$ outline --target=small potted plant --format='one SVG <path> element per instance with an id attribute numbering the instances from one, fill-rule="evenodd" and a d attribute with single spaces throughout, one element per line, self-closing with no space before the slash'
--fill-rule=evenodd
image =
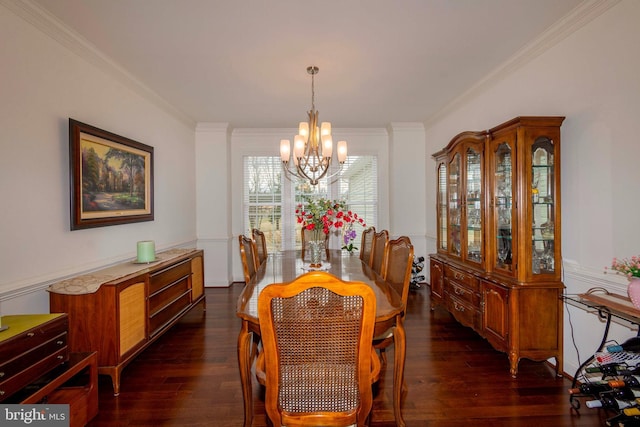
<path id="1" fill-rule="evenodd" d="M 627 288 L 629 297 L 634 307 L 640 309 L 640 256 L 631 256 L 633 257 L 622 259 L 614 258 L 610 267 L 605 267 L 605 273 L 610 270 L 616 273 L 614 274 L 624 275 L 629 281 L 628 288 Z"/>

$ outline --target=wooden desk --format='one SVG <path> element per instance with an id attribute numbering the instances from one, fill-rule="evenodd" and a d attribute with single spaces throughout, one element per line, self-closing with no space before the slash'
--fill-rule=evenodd
<path id="1" fill-rule="evenodd" d="M 281 253 L 270 254 L 258 271 L 255 280 L 247 284 L 239 297 L 237 304 L 237 316 L 243 321 L 238 339 L 238 359 L 242 385 L 245 412 L 244 417 L 244 427 L 252 426 L 253 411 L 252 380 L 251 368 L 252 362 L 252 344 L 253 334 L 260 335 L 260 326 L 257 311 L 257 302 L 260 291 L 269 284 L 288 282 L 305 273 L 299 251 L 285 251 Z M 377 304 L 374 336 L 380 335 L 390 328 L 395 327 L 394 338 L 395 354 L 394 361 L 393 398 L 394 414 L 397 426 L 405 427 L 401 412 L 401 393 L 403 380 L 406 344 L 406 337 L 403 324 L 404 304 L 398 294 L 357 257 L 349 255 L 343 255 L 342 251 L 332 250 L 328 262 L 330 266 L 328 272 L 346 281 L 359 281 L 369 284 L 373 289 L 376 295 Z"/>

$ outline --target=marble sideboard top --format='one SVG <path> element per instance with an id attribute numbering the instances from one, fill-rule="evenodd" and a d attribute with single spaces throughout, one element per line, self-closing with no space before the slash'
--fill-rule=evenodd
<path id="1" fill-rule="evenodd" d="M 196 249 L 188 248 L 177 248 L 162 252 L 156 253 L 156 261 L 149 263 L 138 263 L 134 260 L 122 263 L 90 273 L 74 277 L 57 282 L 49 286 L 47 290 L 54 293 L 62 294 L 77 295 L 94 293 L 105 283 L 120 279 L 133 274 L 142 273 L 150 268 L 172 259 L 192 253 Z"/>

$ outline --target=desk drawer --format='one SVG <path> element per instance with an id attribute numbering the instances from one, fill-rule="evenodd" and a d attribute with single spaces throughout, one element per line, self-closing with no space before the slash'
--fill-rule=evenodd
<path id="1" fill-rule="evenodd" d="M 476 292 L 480 291 L 479 290 L 479 281 L 476 277 L 471 274 L 457 269 L 448 265 L 445 265 L 445 277 L 451 280 L 467 286 L 467 287 Z"/>
<path id="2" fill-rule="evenodd" d="M 14 357 L 30 351 L 39 346 L 68 331 L 68 317 L 64 316 L 31 329 L 25 332 L 15 336 L 3 343 L 2 348 L 3 353 Z M 64 339 L 66 344 L 66 335 Z"/>
<path id="3" fill-rule="evenodd" d="M 0 365 L 0 402 L 9 397 L 27 385 L 33 382 L 57 366 L 68 360 L 68 348 L 66 344 L 67 334 L 65 333 L 47 342 Z"/>
<path id="4" fill-rule="evenodd" d="M 187 277 L 191 274 L 191 265 L 190 258 L 179 263 L 175 264 L 157 272 L 151 273 L 150 278 L 149 293 L 150 295 L 154 293 L 168 285 L 181 279 Z"/>

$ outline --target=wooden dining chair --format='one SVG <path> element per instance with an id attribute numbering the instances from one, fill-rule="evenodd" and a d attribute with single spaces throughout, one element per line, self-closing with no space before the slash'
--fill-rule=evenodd
<path id="1" fill-rule="evenodd" d="M 246 283 L 249 283 L 256 273 L 258 264 L 256 254 L 256 246 L 254 240 L 244 235 L 239 235 L 239 242 L 241 259 L 243 267 L 243 272 Z"/>
<path id="2" fill-rule="evenodd" d="M 407 304 L 411 277 L 411 273 L 414 255 L 414 249 L 409 237 L 403 236 L 387 242 L 382 271 L 382 278 L 400 295 L 405 307 L 405 314 Z M 387 363 L 385 349 L 393 344 L 393 327 L 379 336 L 373 338 L 374 348 L 380 351 L 380 355 L 384 365 Z"/>
<path id="3" fill-rule="evenodd" d="M 377 274 L 382 275 L 382 265 L 383 265 L 386 246 L 389 240 L 389 235 L 387 230 L 382 230 L 379 232 L 374 233 L 372 249 L 370 260 L 370 266 Z"/>
<path id="4" fill-rule="evenodd" d="M 361 239 L 360 256 L 360 260 L 364 262 L 368 265 L 370 265 L 371 251 L 373 243 L 373 239 L 375 232 L 375 226 L 370 226 L 362 232 Z"/>
<path id="5" fill-rule="evenodd" d="M 305 255 L 306 248 L 311 240 L 313 239 L 313 235 L 314 231 L 305 229 L 304 226 L 301 230 L 301 258 L 304 259 Z M 329 244 L 329 234 L 322 233 L 324 240 L 325 251 L 326 255 L 326 259 L 328 260 L 330 255 Z"/>
<path id="6" fill-rule="evenodd" d="M 265 406 L 267 414 L 274 426 L 364 426 L 370 414 L 373 396 L 372 385 L 379 377 L 380 361 L 372 345 L 376 311 L 376 297 L 371 287 L 361 282 L 345 282 L 327 272 L 309 272 L 288 283 L 271 284 L 265 287 L 258 297 L 258 311 L 263 349 L 258 357 L 256 368 L 257 375 L 262 376 L 265 387 Z"/>
<path id="7" fill-rule="evenodd" d="M 267 254 L 268 254 L 267 250 L 265 234 L 258 229 L 252 229 L 252 235 L 256 245 L 256 253 L 259 266 L 267 259 Z"/>

